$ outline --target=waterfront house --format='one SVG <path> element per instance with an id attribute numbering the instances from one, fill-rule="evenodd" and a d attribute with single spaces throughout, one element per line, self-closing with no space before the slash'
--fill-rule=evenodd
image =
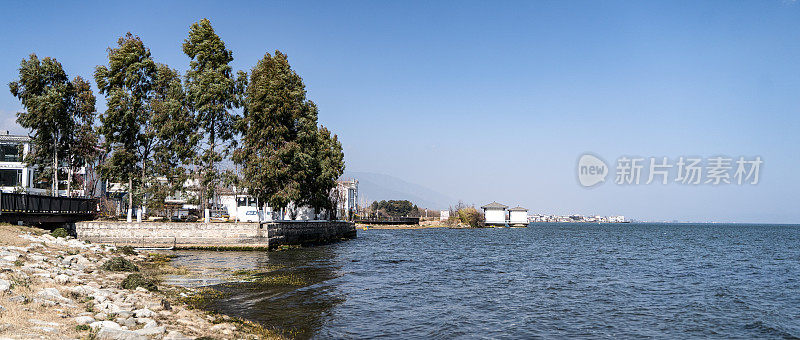
<path id="1" fill-rule="evenodd" d="M 338 212 L 338 216 L 347 220 L 352 220 L 354 215 L 359 213 L 357 204 L 358 200 L 358 187 L 359 181 L 356 179 L 337 179 L 336 196 L 337 194 L 336 201 Z"/>
<path id="2" fill-rule="evenodd" d="M 480 207 L 483 209 L 485 218 L 485 224 L 488 226 L 502 226 L 506 225 L 507 220 L 506 215 L 506 210 L 508 206 L 495 202 L 493 202 Z"/>
<path id="3" fill-rule="evenodd" d="M 40 180 L 39 171 L 35 168 L 30 166 L 24 162 L 24 157 L 31 152 L 31 141 L 30 137 L 22 135 L 11 135 L 9 131 L 5 131 L 0 134 L 0 191 L 5 192 L 16 192 L 34 194 L 47 194 L 49 189 L 51 189 L 51 184 Z M 79 196 L 83 195 L 83 188 L 73 188 L 72 194 Z M 82 168 L 74 175 L 82 176 L 85 170 Z M 66 175 L 61 180 L 61 187 L 65 187 L 66 179 Z M 60 190 L 58 194 L 67 195 L 66 190 Z"/>
<path id="4" fill-rule="evenodd" d="M 508 209 L 509 215 L 509 224 L 512 226 L 525 226 L 529 223 L 527 213 L 528 209 L 519 206 L 512 208 Z"/>

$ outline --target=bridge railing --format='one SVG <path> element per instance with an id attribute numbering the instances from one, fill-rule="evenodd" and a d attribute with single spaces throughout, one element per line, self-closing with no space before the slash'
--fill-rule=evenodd
<path id="1" fill-rule="evenodd" d="M 94 214 L 96 211 L 96 200 L 91 198 L 54 197 L 52 196 L 36 195 L 13 193 L 0 193 L 0 213 L 7 213 L 44 214 L 78 214 L 83 215 Z"/>

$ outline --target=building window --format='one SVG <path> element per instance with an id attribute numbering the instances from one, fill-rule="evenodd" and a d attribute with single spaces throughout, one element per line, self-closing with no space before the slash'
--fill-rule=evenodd
<path id="1" fill-rule="evenodd" d="M 15 187 L 22 184 L 22 169 L 0 169 L 0 186 Z"/>
<path id="2" fill-rule="evenodd" d="M 33 170 L 31 175 L 32 181 L 30 186 L 34 188 L 41 189 L 49 189 L 52 187 L 50 181 L 49 183 L 49 179 L 44 177 L 42 172 L 38 170 Z"/>
<path id="3" fill-rule="evenodd" d="M 0 144 L 0 161 L 7 162 L 21 162 L 21 151 L 20 144 Z"/>

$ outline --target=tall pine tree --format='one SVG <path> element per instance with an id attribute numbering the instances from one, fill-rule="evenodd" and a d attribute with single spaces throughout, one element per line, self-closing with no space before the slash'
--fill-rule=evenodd
<path id="1" fill-rule="evenodd" d="M 199 158 L 201 193 L 200 191 L 201 205 L 206 209 L 208 199 L 213 198 L 220 181 L 220 173 L 216 166 L 225 157 L 229 141 L 233 140 L 235 115 L 232 111 L 237 104 L 239 88 L 230 64 L 233 60 L 232 52 L 226 48 L 224 43 L 215 32 L 208 19 L 203 19 L 191 25 L 189 35 L 183 45 L 183 51 L 191 60 L 185 83 L 187 101 L 191 110 L 195 113 L 195 119 L 206 144 Z"/>
<path id="2" fill-rule="evenodd" d="M 301 78 L 291 68 L 285 54 L 277 50 L 274 56 L 266 54 L 252 70 L 244 98 L 244 113 L 237 126 L 242 134 L 241 145 L 234 153 L 233 161 L 242 167 L 242 183 L 249 193 L 274 208 L 281 209 L 292 203 L 296 206 L 306 205 L 333 210 L 330 194 L 344 168 L 343 155 L 337 138 L 326 129 L 317 127 L 317 106 L 306 98 L 305 87 Z"/>
<path id="3" fill-rule="evenodd" d="M 11 94 L 20 99 L 26 111 L 17 114 L 17 121 L 22 127 L 30 130 L 33 148 L 24 161 L 41 171 L 51 182 L 51 193 L 57 196 L 60 188 L 59 171 L 65 163 L 68 176 L 67 185 L 67 195 L 71 194 L 72 175 L 75 169 L 86 164 L 95 154 L 96 136 L 93 131 L 93 125 L 95 109 L 95 98 L 88 83 L 78 76 L 70 82 L 61 64 L 55 59 L 47 57 L 41 60 L 35 54 L 31 54 L 28 59 L 22 59 L 19 70 L 19 79 L 9 84 Z"/>
<path id="4" fill-rule="evenodd" d="M 117 47 L 108 49 L 109 66 L 97 66 L 94 76 L 100 92 L 106 96 L 107 109 L 100 117 L 101 122 L 100 131 L 105 138 L 105 148 L 111 154 L 100 167 L 101 174 L 106 178 L 128 183 L 128 219 L 132 215 L 134 195 L 138 193 L 145 181 L 147 170 L 147 161 L 152 150 L 152 126 L 149 103 L 157 68 L 149 50 L 138 37 L 128 33 L 123 37 L 119 38 Z"/>

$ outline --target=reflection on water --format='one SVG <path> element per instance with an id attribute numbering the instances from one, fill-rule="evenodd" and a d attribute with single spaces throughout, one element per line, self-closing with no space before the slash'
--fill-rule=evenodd
<path id="1" fill-rule="evenodd" d="M 331 264 L 334 246 L 271 252 L 226 252 L 204 251 L 178 251 L 179 256 L 174 260 L 176 265 L 184 266 L 190 269 L 191 274 L 186 276 L 175 276 L 168 278 L 167 283 L 190 287 L 209 286 L 224 293 L 223 298 L 211 302 L 206 308 L 211 311 L 258 322 L 277 329 L 298 338 L 309 338 L 322 327 L 333 306 L 343 300 L 334 287 L 326 282 L 337 277 L 337 266 Z M 243 279 L 254 282 L 242 282 Z"/>

